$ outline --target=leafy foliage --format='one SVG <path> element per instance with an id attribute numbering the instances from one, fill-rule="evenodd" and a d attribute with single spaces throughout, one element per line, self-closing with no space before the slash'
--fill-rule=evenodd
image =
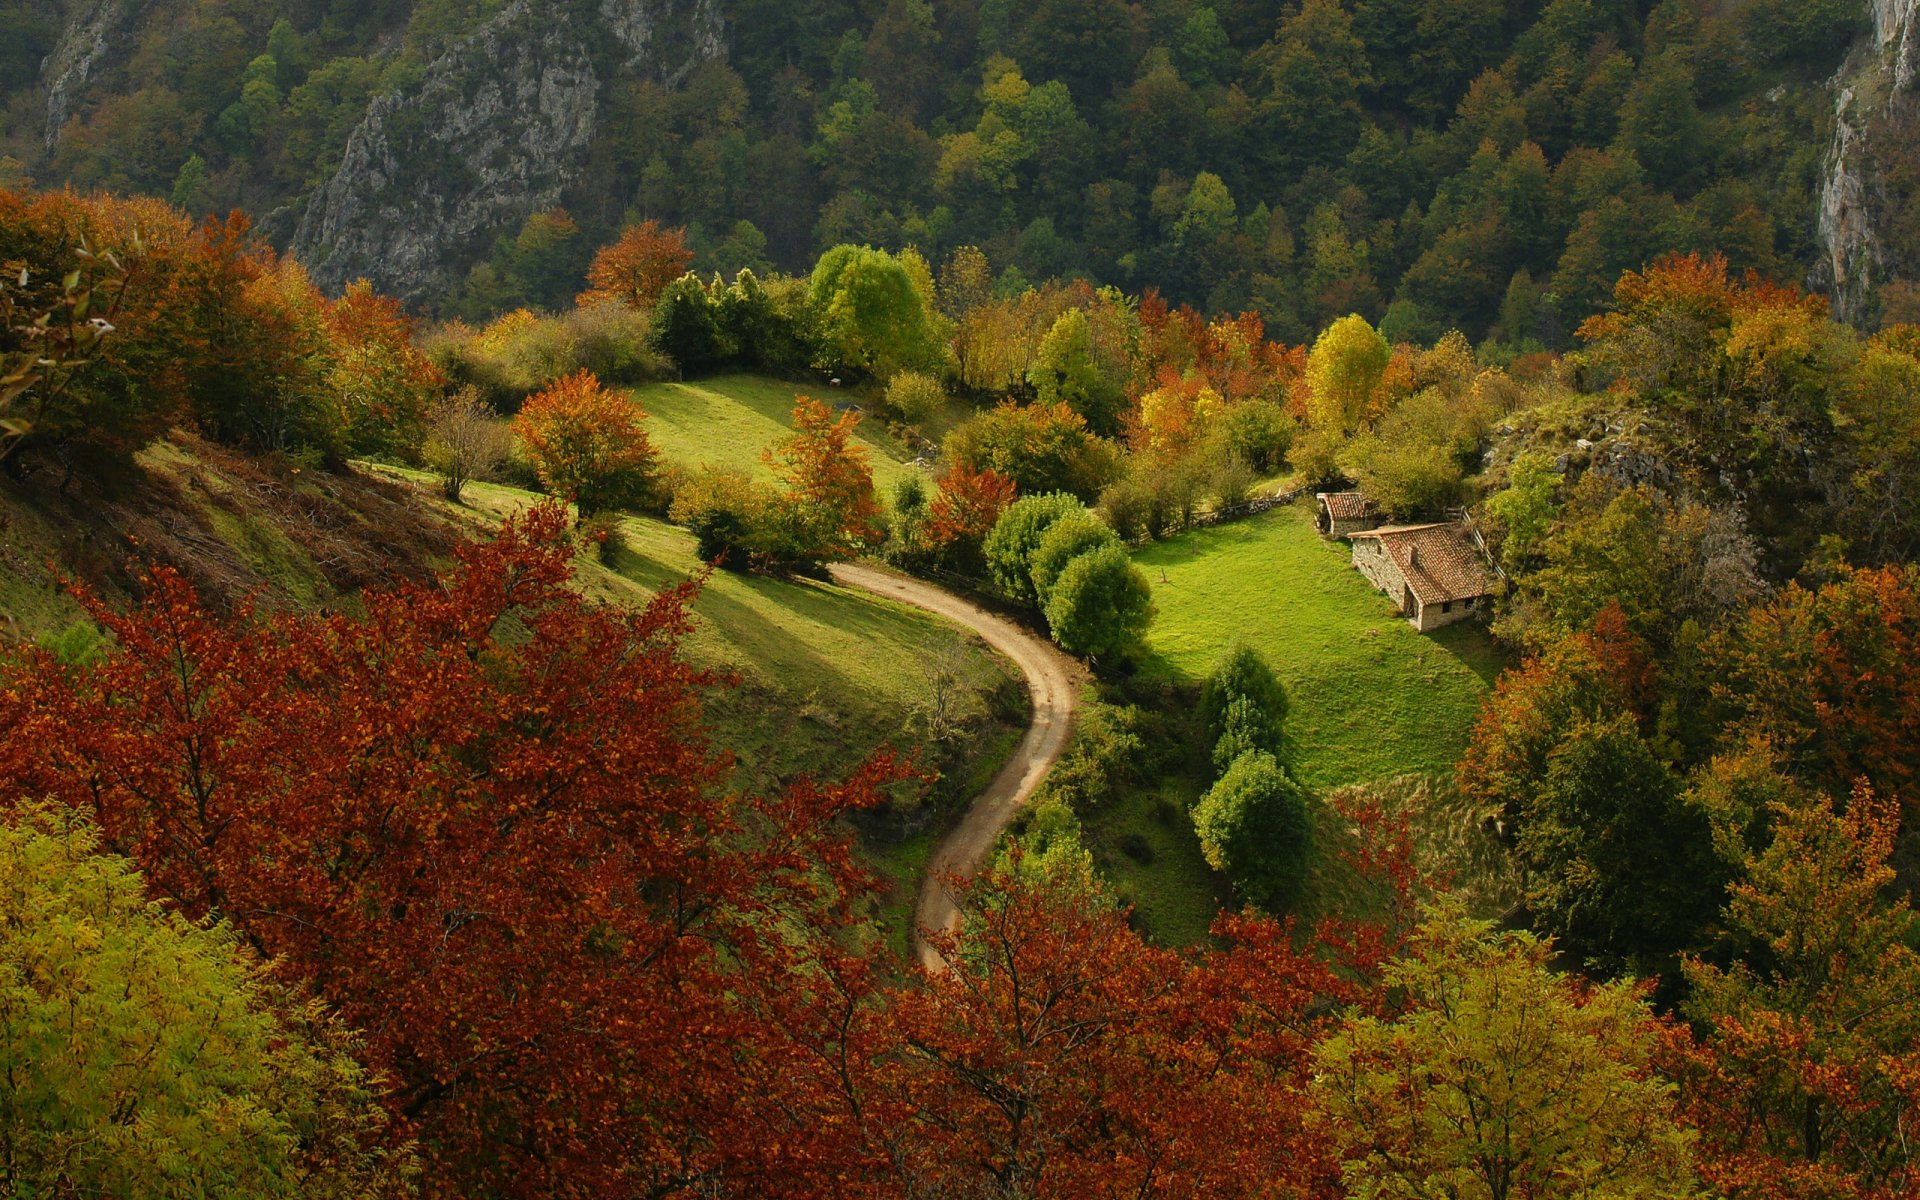
<path id="1" fill-rule="evenodd" d="M 657 459 L 643 425 L 645 414 L 631 401 L 605 389 L 589 372 L 581 371 L 558 381 L 526 402 L 513 426 L 543 484 L 554 494 L 575 505 L 583 517 L 604 509 L 620 507 L 643 499 L 657 468 Z"/>
<path id="2" fill-rule="evenodd" d="M 1193 808 L 1193 821 L 1209 864 L 1232 880 L 1238 895 L 1271 912 L 1284 912 L 1300 899 L 1313 853 L 1313 829 L 1304 792 L 1269 752 L 1253 749 L 1238 755 Z"/>
<path id="3" fill-rule="evenodd" d="M 105 839 L 140 861 L 150 888 L 189 915 L 218 914 L 316 990 L 346 1022 L 366 1029 L 365 1058 L 394 1081 L 387 1101 L 428 1147 L 427 1195 L 543 1194 L 584 1185 L 680 1189 L 686 1181 L 755 1177 L 811 1159 L 831 1173 L 838 1117 L 818 1074 L 832 1000 L 794 979 L 840 969 L 841 889 L 859 884 L 834 817 L 878 798 L 879 771 L 842 786 L 760 798 L 730 793 L 696 722 L 701 675 L 677 658 L 690 593 L 671 588 L 640 612 L 594 608 L 571 589 L 564 513 L 550 504 L 505 527 L 491 545 L 466 547 L 444 584 L 369 596 L 355 614 L 218 617 L 203 610 L 178 576 L 157 572 L 141 610 L 125 616 L 94 606 L 116 650 L 80 674 L 35 655 L 10 665 L 0 696 L 0 778 L 9 792 L 46 795 L 94 816 Z"/>
<path id="4" fill-rule="evenodd" d="M 1341 1149 L 1348 1194 L 1373 1200 L 1430 1196 L 1436 1187 L 1455 1195 L 1493 1197 L 1548 1195 L 1687 1197 L 1697 1195 L 1690 1135 L 1678 1119 L 1671 1085 L 1649 1074 L 1661 1038 L 1651 1013 L 1627 983 L 1585 990 L 1549 968 L 1550 947 L 1523 933 L 1498 935 L 1453 907 L 1434 910 L 1383 978 L 1404 997 L 1398 1013 L 1355 1018 L 1316 1050 L 1316 1090 L 1328 1134 Z"/>
<path id="5" fill-rule="evenodd" d="M 358 1047 L 336 1020 L 269 975 L 230 928 L 198 925 L 144 898 L 141 876 L 125 860 L 101 851 L 98 835 L 80 815 L 30 804 L 0 817 L 0 1067 L 9 1083 L 0 1099 L 6 1181 L 29 1194 L 110 1194 L 144 1198 L 184 1195 L 354 1197 L 403 1193 L 411 1158 L 380 1102 L 376 1084 L 352 1054 Z"/>

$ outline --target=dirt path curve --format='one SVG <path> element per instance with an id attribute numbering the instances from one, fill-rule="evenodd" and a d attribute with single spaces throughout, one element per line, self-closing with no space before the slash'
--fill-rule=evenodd
<path id="1" fill-rule="evenodd" d="M 945 969 L 945 962 L 923 936 L 923 931 L 952 929 L 959 916 L 948 889 L 940 881 L 947 877 L 970 877 L 985 867 L 1002 831 L 1033 793 L 1066 746 L 1080 689 L 1081 668 L 1058 649 L 1016 625 L 930 583 L 863 566 L 840 563 L 830 568 L 834 582 L 924 609 L 979 634 L 994 649 L 1013 661 L 1025 677 L 1032 700 L 1032 723 L 1011 757 L 932 854 L 915 906 L 915 953 L 923 967 L 933 972 Z"/>

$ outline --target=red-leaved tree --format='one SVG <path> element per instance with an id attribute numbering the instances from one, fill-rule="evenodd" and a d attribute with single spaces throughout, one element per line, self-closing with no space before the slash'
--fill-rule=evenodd
<path id="1" fill-rule="evenodd" d="M 551 493 L 575 505 L 582 518 L 599 511 L 641 501 L 651 485 L 659 460 L 644 426 L 646 415 L 637 403 L 605 388 L 592 373 L 584 369 L 555 381 L 525 402 L 513 426 L 543 484 Z"/>
<path id="2" fill-rule="evenodd" d="M 91 605 L 115 646 L 99 664 L 74 671 L 29 650 L 0 673 L 0 792 L 56 798 L 92 814 L 109 848 L 136 860 L 155 892 L 191 915 L 224 918 L 365 1032 L 368 1059 L 392 1080 L 391 1105 L 422 1142 L 428 1196 L 823 1195 L 860 1161 L 844 1091 L 830 1077 L 846 1008 L 871 988 L 863 958 L 838 949 L 862 880 L 834 818 L 873 799 L 889 768 L 873 764 L 839 787 L 800 786 L 774 798 L 730 794 L 698 720 L 705 677 L 678 656 L 692 588 L 666 591 L 640 612 L 595 607 L 572 589 L 564 513 L 550 504 L 508 524 L 491 544 L 467 547 L 441 584 L 367 596 L 359 612 L 324 615 L 211 614 L 175 573 L 155 571 L 146 600 L 130 615 Z"/>
<path id="3" fill-rule="evenodd" d="M 664 228 L 652 219 L 625 228 L 617 241 L 599 250 L 588 270 L 589 289 L 577 298 L 581 307 L 614 299 L 636 308 L 650 308 L 673 281 L 684 275 L 695 257 L 686 244 L 686 231 L 681 228 Z"/>
<path id="4" fill-rule="evenodd" d="M 1146 944 L 1111 898 L 1065 872 L 1051 875 L 1017 872 L 988 877 L 961 893 L 962 933 L 933 936 L 952 969 L 893 990 L 881 1034 L 885 1040 L 863 1108 L 890 1181 L 881 1194 L 916 1196 L 1183 1197 L 1328 1196 L 1338 1168 L 1306 1123 L 1309 1047 L 1348 988 L 1326 963 L 1293 948 L 1290 930 L 1271 922 L 1235 919 L 1218 931 L 1235 939 L 1231 950 L 1190 957 Z"/>
<path id="5" fill-rule="evenodd" d="M 951 465 L 941 480 L 938 492 L 929 506 L 929 537 L 935 548 L 947 548 L 959 544 L 977 548 L 1015 498 L 1016 490 L 1013 482 L 989 468 L 977 470 L 963 463 Z"/>

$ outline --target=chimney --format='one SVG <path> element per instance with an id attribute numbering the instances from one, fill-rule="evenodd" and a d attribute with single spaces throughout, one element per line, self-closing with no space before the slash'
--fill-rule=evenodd
<path id="1" fill-rule="evenodd" d="M 1409 562 L 1411 567 L 1418 568 L 1420 565 L 1420 559 L 1418 545 L 1410 546 Z"/>

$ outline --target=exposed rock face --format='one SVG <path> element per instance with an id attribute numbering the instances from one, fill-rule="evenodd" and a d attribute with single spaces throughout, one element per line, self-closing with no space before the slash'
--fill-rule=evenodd
<path id="1" fill-rule="evenodd" d="M 318 284 L 333 291 L 360 277 L 410 302 L 451 290 L 457 271 L 485 241 L 531 212 L 552 206 L 579 171 L 601 115 L 601 86 L 613 76 L 651 75 L 673 84 L 699 63 L 725 54 L 718 0 L 517 0 L 434 62 L 416 85 L 376 100 L 351 138 L 337 174 L 310 200 L 293 239 L 293 248 L 308 263 Z"/>
<path id="2" fill-rule="evenodd" d="M 1830 290 L 1837 316 L 1856 321 L 1869 316 L 1875 287 L 1894 277 L 1911 276 L 1920 264 L 1910 261 L 1920 246 L 1905 246 L 1905 236 L 1889 237 L 1889 224 L 1903 224 L 1912 200 L 1908 175 L 1920 153 L 1920 94 L 1914 86 L 1920 65 L 1920 0 L 1868 0 L 1874 29 L 1835 79 L 1836 123 L 1821 200 L 1820 233 L 1828 254 L 1814 271 L 1814 283 Z"/>
<path id="3" fill-rule="evenodd" d="M 122 33 L 139 8 L 119 0 L 94 0 L 75 9 L 62 31 L 61 38 L 42 65 L 41 76 L 48 90 L 44 140 L 45 147 L 52 149 L 71 112 L 77 95 L 104 65 L 112 52 L 114 40 Z"/>

